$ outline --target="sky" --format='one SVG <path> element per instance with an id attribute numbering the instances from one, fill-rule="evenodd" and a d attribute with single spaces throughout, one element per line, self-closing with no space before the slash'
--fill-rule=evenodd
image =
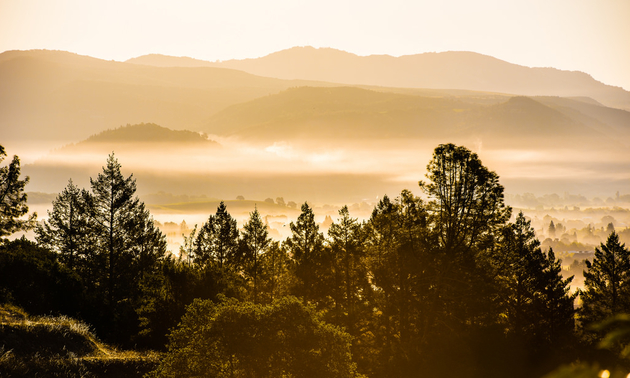
<path id="1" fill-rule="evenodd" d="M 429 52 L 454 51 L 471 51 L 493 56 L 509 62 L 532 67 L 553 67 L 561 69 L 582 71 L 607 84 L 630 89 L 630 1 L 626 0 L 429 0 L 350 1 L 342 0 L 180 0 L 174 1 L 152 0 L 0 0 L 0 51 L 38 49 L 63 50 L 104 59 L 121 61 L 151 53 L 190 57 L 212 61 L 234 59 L 255 58 L 295 46 L 331 47 L 360 55 L 385 54 L 397 56 Z"/>

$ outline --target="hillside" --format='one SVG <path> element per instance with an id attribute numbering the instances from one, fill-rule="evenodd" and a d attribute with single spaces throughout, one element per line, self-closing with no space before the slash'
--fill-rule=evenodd
<path id="1" fill-rule="evenodd" d="M 0 376 L 5 377 L 83 377 L 141 377 L 156 367 L 159 357 L 155 354 L 120 351 L 99 341 L 90 330 L 88 325 L 66 317 L 31 317 L 19 308 L 8 305 L 0 305 Z"/>
<path id="2" fill-rule="evenodd" d="M 630 136 L 630 127 L 624 127 L 623 122 L 630 117 L 630 113 L 602 107 L 574 100 L 549 98 L 505 97 L 502 102 L 489 105 L 467 101 L 454 97 L 428 97 L 378 92 L 350 87 L 330 88 L 303 87 L 290 89 L 278 94 L 231 106 L 213 116 L 205 129 L 208 133 L 229 136 L 239 136 L 253 142 L 265 142 L 280 140 L 331 140 L 394 139 L 471 140 L 482 138 L 486 145 L 520 147 L 527 141 L 538 146 L 568 146 L 585 145 L 595 148 L 607 143 L 622 147 L 616 140 Z M 591 111 L 588 115 L 581 113 L 583 108 Z"/>
<path id="3" fill-rule="evenodd" d="M 324 85 L 300 81 L 291 81 L 260 77 L 231 69 L 219 68 L 161 68 L 102 60 L 61 51 L 33 50 L 29 51 L 8 51 L 0 54 L 0 138 L 4 143 L 16 141 L 31 144 L 35 141 L 47 141 L 53 147 L 83 139 L 98 132 L 121 125 L 145 122 L 152 122 L 174 129 L 196 130 L 212 115 L 227 106 L 281 91 L 297 85 Z"/>
<path id="4" fill-rule="evenodd" d="M 88 152 L 94 154 L 107 154 L 111 152 L 131 151 L 135 152 L 146 151 L 157 153 L 179 149 L 211 149 L 221 147 L 218 143 L 199 133 L 186 130 L 173 130 L 154 124 L 139 124 L 122 126 L 118 128 L 103 131 L 75 144 L 68 145 L 54 151 L 54 154 L 76 153 L 80 152 L 84 153 Z"/>
<path id="5" fill-rule="evenodd" d="M 233 68 L 258 75 L 283 79 L 313 80 L 355 85 L 414 88 L 445 88 L 506 93 L 531 96 L 589 96 L 607 106 L 630 110 L 630 92 L 598 82 L 586 73 L 548 68 L 531 68 L 510 63 L 488 56 L 471 52 L 453 51 L 437 53 L 427 53 L 395 57 L 384 55 L 361 56 L 330 48 L 315 48 L 306 46 L 292 48 L 276 52 L 260 58 L 211 62 L 154 55 L 135 58 L 127 62 L 140 64 L 162 66 L 199 66 Z"/>

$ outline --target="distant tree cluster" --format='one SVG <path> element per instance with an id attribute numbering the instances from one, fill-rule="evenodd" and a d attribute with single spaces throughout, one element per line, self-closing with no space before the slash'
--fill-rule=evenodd
<path id="1" fill-rule="evenodd" d="M 419 183 L 427 201 L 404 189 L 397 198 L 382 197 L 367 221 L 359 222 L 344 205 L 324 235 L 314 219 L 313 209 L 305 202 L 296 221 L 290 223 L 291 235 L 281 243 L 273 241 L 262 215 L 255 208 L 241 230 L 223 202 L 206 221 L 186 236 L 178 257 L 167 255 L 164 235 L 157 229 L 147 210 L 135 195 L 135 179 L 121 175 L 119 162 L 111 155 L 89 190 L 77 188 L 71 181 L 54 202 L 48 220 L 37 226 L 37 244 L 23 240 L 3 243 L 0 253 L 0 298 L 41 312 L 59 312 L 79 317 L 95 325 L 98 335 L 118 344 L 169 350 L 154 376 L 271 377 L 414 377 L 418 376 L 519 377 L 541 376 L 561 363 L 586 358 L 602 335 L 590 329 L 590 324 L 630 310 L 630 253 L 613 232 L 586 268 L 581 310 L 575 311 L 576 295 L 568 292 L 572 278 L 562 279 L 560 262 L 551 249 L 543 252 L 529 221 L 520 212 L 511 223 L 511 209 L 506 206 L 498 176 L 483 165 L 477 155 L 464 148 L 449 144 L 437 146 L 427 168 L 427 181 Z M 19 287 L 19 272 L 42 272 L 34 282 L 42 291 Z M 13 271 L 11 282 L 1 273 Z M 62 291 L 64 296 L 43 294 Z"/>

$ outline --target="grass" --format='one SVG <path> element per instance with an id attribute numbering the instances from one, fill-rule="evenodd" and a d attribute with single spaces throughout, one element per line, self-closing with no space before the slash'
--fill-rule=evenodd
<path id="1" fill-rule="evenodd" d="M 0 305 L 0 377 L 69 377 L 93 378 L 106 377 L 141 377 L 156 367 L 160 356 L 155 353 L 141 353 L 133 351 L 121 351 L 99 341 L 85 323 L 64 316 L 56 317 L 30 317 L 22 309 L 9 305 Z"/>

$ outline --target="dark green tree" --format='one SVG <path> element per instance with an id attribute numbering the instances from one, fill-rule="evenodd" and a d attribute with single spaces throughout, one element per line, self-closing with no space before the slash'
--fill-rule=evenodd
<path id="1" fill-rule="evenodd" d="M 305 202 L 301 208 L 302 212 L 295 223 L 291 221 L 290 226 L 292 235 L 285 240 L 285 244 L 292 258 L 292 271 L 296 281 L 293 293 L 307 301 L 318 301 L 327 295 L 322 290 L 324 283 L 324 269 L 325 265 L 324 242 L 324 237 L 314 219 L 314 214 L 312 208 Z"/>
<path id="2" fill-rule="evenodd" d="M 286 250 L 278 241 L 271 241 L 266 251 L 261 257 L 261 290 L 265 293 L 265 302 L 269 302 L 289 294 L 290 284 L 289 268 L 290 260 Z"/>
<path id="3" fill-rule="evenodd" d="M 203 266 L 212 265 L 216 265 L 221 271 L 226 270 L 234 270 L 238 264 L 238 244 L 239 232 L 237 226 L 237 221 L 229 214 L 223 200 L 218 207 L 215 215 L 210 215 L 208 219 L 199 230 L 195 240 L 195 247 L 194 260 L 195 264 Z"/>
<path id="4" fill-rule="evenodd" d="M 497 257 L 498 266 L 497 277 L 505 290 L 503 294 L 506 328 L 511 336 L 525 344 L 530 355 L 540 360 L 544 355 L 548 355 L 552 349 L 557 348 L 570 339 L 574 328 L 574 300 L 578 294 L 570 294 L 569 285 L 573 278 L 563 279 L 560 261 L 556 259 L 552 250 L 546 253 L 542 251 L 530 222 L 520 212 L 514 224 L 506 226 L 501 250 Z"/>
<path id="5" fill-rule="evenodd" d="M 583 306 L 580 310 L 580 320 L 584 328 L 590 325 L 621 313 L 630 313 L 630 251 L 620 241 L 617 233 L 613 232 L 608 237 L 606 243 L 595 249 L 594 261 L 586 261 L 587 270 L 584 271 L 584 289 L 579 291 Z"/>
<path id="6" fill-rule="evenodd" d="M 86 200 L 89 196 L 88 192 L 77 188 L 70 179 L 67 186 L 53 201 L 53 210 L 48 212 L 48 218 L 36 227 L 36 239 L 39 244 L 56 252 L 61 256 L 63 262 L 71 269 L 81 271 L 87 266 L 86 258 L 94 251 L 95 244 L 91 227 L 90 215 L 87 207 Z"/>
<path id="7" fill-rule="evenodd" d="M 95 265 L 93 277 L 83 277 L 91 286 L 95 294 L 95 300 L 101 299 L 105 306 L 102 316 L 103 328 L 118 334 L 113 339 L 125 339 L 136 332 L 135 312 L 141 296 L 141 282 L 145 274 L 150 273 L 159 267 L 158 262 L 163 259 L 166 252 L 166 243 L 164 235 L 156 228 L 148 211 L 135 195 L 136 183 L 132 175 L 126 178 L 120 173 L 121 166 L 112 153 L 108 158 L 107 164 L 95 179 L 90 179 L 92 193 L 87 199 L 87 206 L 92 223 L 90 227 L 95 239 L 96 249 L 94 254 L 91 258 Z"/>
<path id="8" fill-rule="evenodd" d="M 418 365 L 423 358 L 419 353 L 421 345 L 429 342 L 430 331 L 437 322 L 436 315 L 431 316 L 431 311 L 436 312 L 431 304 L 433 289 L 430 284 L 433 277 L 432 257 L 427 212 L 422 200 L 405 189 L 393 202 L 386 196 L 377 204 L 366 227 L 369 271 L 374 290 L 373 305 L 377 310 L 373 325 L 375 353 L 379 355 L 377 367 L 372 367 L 377 375 L 394 376 L 403 376 L 417 370 Z"/>
<path id="9" fill-rule="evenodd" d="M 330 377 L 349 378 L 358 376 L 350 351 L 350 336 L 338 328 L 322 321 L 312 307 L 306 306 L 297 298 L 285 297 L 267 306 L 233 300 L 227 300 L 217 304 L 209 301 L 196 300 L 188 309 L 179 326 L 172 333 L 168 352 L 158 368 L 151 376 L 157 377 L 255 377 L 259 378 L 286 377 Z"/>
<path id="10" fill-rule="evenodd" d="M 31 214 L 27 219 L 20 219 L 28 213 L 27 196 L 24 190 L 25 186 L 29 181 L 29 177 L 20 180 L 20 159 L 15 155 L 8 166 L 0 167 L 0 237 L 7 236 L 17 231 L 30 229 L 34 224 L 36 217 L 35 213 Z M 0 145 L 0 163 L 7 157 L 4 147 Z"/>
<path id="11" fill-rule="evenodd" d="M 266 253 L 271 242 L 267 227 L 256 208 L 250 215 L 249 220 L 244 224 L 240 242 L 241 242 L 242 264 L 246 274 L 252 282 L 252 296 L 253 302 L 258 303 L 259 283 L 262 265 L 261 262 L 262 255 Z"/>
<path id="12" fill-rule="evenodd" d="M 334 311 L 336 323 L 343 325 L 350 335 L 356 336 L 358 332 L 357 328 L 360 324 L 361 313 L 369 309 L 368 302 L 371 296 L 371 287 L 368 280 L 364 243 L 364 233 L 361 225 L 356 218 L 351 218 L 347 206 L 340 208 L 338 222 L 331 225 L 328 231 L 329 240 L 332 256 L 333 280 L 334 284 L 331 291 L 334 301 Z"/>

